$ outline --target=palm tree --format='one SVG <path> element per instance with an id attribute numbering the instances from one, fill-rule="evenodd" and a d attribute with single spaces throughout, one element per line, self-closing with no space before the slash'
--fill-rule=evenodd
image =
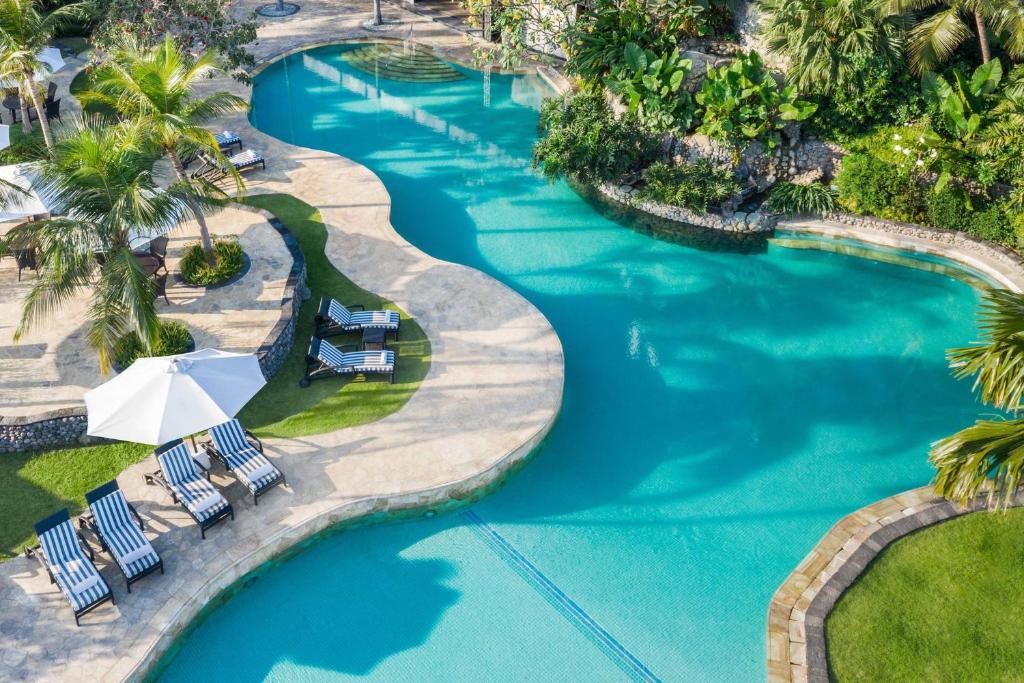
<path id="1" fill-rule="evenodd" d="M 109 126 L 96 120 L 75 123 L 62 129 L 49 157 L 33 165 L 36 188 L 59 217 L 27 224 L 11 230 L 0 242 L 0 254 L 10 249 L 35 248 L 38 254 L 38 275 L 23 303 L 22 315 L 14 337 L 18 341 L 32 326 L 51 315 L 84 288 L 93 291 L 88 312 L 88 342 L 99 354 L 101 372 L 108 372 L 115 342 L 127 333 L 135 332 L 148 347 L 155 341 L 158 330 L 153 279 L 142 268 L 129 245 L 132 237 L 161 235 L 189 214 L 180 186 L 158 191 L 151 172 L 155 157 L 144 149 L 139 131 L 126 126 Z M 98 264 L 97 254 L 102 254 L 102 265 Z"/>
<path id="2" fill-rule="evenodd" d="M 881 14 L 909 14 L 927 10 L 938 10 L 917 22 L 908 35 L 908 50 L 912 66 L 917 73 L 933 69 L 946 62 L 959 47 L 972 36 L 977 38 L 984 64 L 992 59 L 989 31 L 998 36 L 1005 36 L 1002 46 L 1011 57 L 1018 58 L 1024 56 L 1024 8 L 1021 3 L 1008 0 L 883 0 L 880 9 Z"/>
<path id="3" fill-rule="evenodd" d="M 857 58 L 876 55 L 894 64 L 903 56 L 903 34 L 909 21 L 898 13 L 889 13 L 879 18 L 877 0 L 761 0 L 757 5 L 764 17 L 762 32 L 770 51 L 782 58 L 787 64 L 787 78 L 802 92 L 830 92 L 839 85 L 856 91 Z"/>
<path id="4" fill-rule="evenodd" d="M 222 196 L 221 192 L 208 182 L 188 177 L 182 161 L 203 152 L 231 169 L 237 192 L 243 189 L 241 178 L 225 160 L 213 135 L 202 125 L 218 116 L 245 110 L 248 105 L 240 97 L 221 91 L 204 96 L 197 95 L 197 85 L 219 70 L 214 52 L 207 51 L 193 59 L 168 36 L 163 43 L 150 47 L 129 40 L 112 55 L 111 59 L 94 72 L 90 91 L 79 95 L 83 103 L 95 102 L 104 104 L 138 127 L 150 142 L 165 153 L 180 184 L 190 190 L 189 205 L 199 225 L 203 248 L 210 263 L 215 259 L 211 238 L 202 207 L 206 198 Z"/>
<path id="5" fill-rule="evenodd" d="M 18 83 L 21 96 L 23 131 L 28 134 L 32 130 L 26 102 L 31 101 L 37 113 L 47 149 L 52 149 L 53 141 L 35 76 L 47 67 L 38 58 L 39 51 L 50 45 L 55 31 L 63 21 L 80 16 L 83 11 L 83 5 L 79 3 L 63 6 L 46 15 L 40 12 L 35 0 L 0 0 L 0 74 L 6 79 L 14 79 Z"/>
<path id="6" fill-rule="evenodd" d="M 975 500 L 987 491 L 989 503 L 1007 505 L 1024 483 L 1024 419 L 979 420 L 974 425 L 935 443 L 929 459 L 937 470 L 935 489 L 942 496 L 965 505 Z M 985 294 L 979 314 L 979 323 L 986 340 L 984 344 L 949 350 L 950 364 L 957 378 L 975 377 L 974 385 L 984 402 L 1015 415 L 1021 412 L 1024 395 L 1024 294 L 1003 290 L 991 290 Z"/>

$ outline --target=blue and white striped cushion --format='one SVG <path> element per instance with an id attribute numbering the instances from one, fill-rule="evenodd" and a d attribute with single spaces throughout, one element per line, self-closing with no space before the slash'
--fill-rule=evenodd
<path id="1" fill-rule="evenodd" d="M 95 521 L 104 540 L 125 574 L 130 578 L 136 576 L 159 562 L 159 557 L 136 523 L 131 514 L 122 491 L 117 490 L 90 504 Z M 144 547 L 148 551 L 141 557 L 128 563 L 124 562 L 122 558 Z"/>
<path id="2" fill-rule="evenodd" d="M 233 132 L 225 130 L 219 133 L 215 133 L 214 137 L 217 143 L 221 147 L 227 147 L 241 142 L 239 136 Z"/>
<path id="3" fill-rule="evenodd" d="M 259 164 L 264 161 L 260 153 L 250 149 L 247 149 L 229 157 L 228 161 L 238 170 Z"/>
<path id="4" fill-rule="evenodd" d="M 375 329 L 398 330 L 400 317 L 396 311 L 383 310 L 379 311 L 351 311 L 332 298 L 329 304 L 328 314 L 332 320 L 342 327 L 353 330 L 362 329 Z"/>
<path id="5" fill-rule="evenodd" d="M 200 474 L 186 445 L 182 443 L 157 457 L 158 461 L 169 485 L 179 498 L 199 519 L 204 521 L 228 508 L 228 503 L 214 486 Z M 210 496 L 216 496 L 221 499 L 218 503 L 201 512 L 196 512 L 196 506 Z"/>
<path id="6" fill-rule="evenodd" d="M 236 452 L 250 447 L 245 435 L 244 430 L 237 419 L 232 419 L 228 421 L 213 427 L 210 432 L 213 443 L 216 449 L 222 453 Z"/>
<path id="7" fill-rule="evenodd" d="M 319 348 L 318 358 L 340 374 L 363 373 L 390 373 L 394 371 L 394 352 L 389 350 L 381 351 L 360 351 L 344 353 L 322 339 Z"/>
<path id="8" fill-rule="evenodd" d="M 250 447 L 246 447 L 245 449 L 231 453 L 223 453 L 230 467 L 252 493 L 258 492 L 268 485 L 280 478 L 281 472 L 262 454 Z M 274 468 L 274 471 L 255 480 L 251 479 L 249 474 L 264 466 L 269 465 Z"/>
<path id="9" fill-rule="evenodd" d="M 47 562 L 57 584 L 68 599 L 76 611 L 80 610 L 108 594 L 110 589 L 92 563 L 84 554 L 69 519 L 43 533 L 39 538 Z M 80 593 L 73 591 L 71 586 L 96 576 L 99 580 L 92 586 Z"/>

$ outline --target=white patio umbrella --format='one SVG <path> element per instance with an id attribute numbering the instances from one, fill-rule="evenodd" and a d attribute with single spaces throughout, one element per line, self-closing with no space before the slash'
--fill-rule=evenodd
<path id="1" fill-rule="evenodd" d="M 35 56 L 44 65 L 35 71 L 34 77 L 38 82 L 47 79 L 49 75 L 64 68 L 66 64 L 59 49 L 54 47 L 48 47 L 43 49 Z M 13 78 L 0 79 L 0 87 L 7 88 L 18 86 L 17 80 Z"/>
<path id="2" fill-rule="evenodd" d="M 34 216 L 46 216 L 50 215 L 50 209 L 45 201 L 35 189 L 29 171 L 30 164 L 22 164 L 0 166 L 0 179 L 12 185 L 22 188 L 25 192 L 21 195 L 17 195 L 9 205 L 0 210 L 0 223 L 18 220 Z M 0 225 L 0 234 L 5 233 L 4 226 Z"/>
<path id="3" fill-rule="evenodd" d="M 111 380 L 85 394 L 89 435 L 154 445 L 160 445 L 177 438 L 205 430 L 232 418 L 266 383 L 255 355 L 230 353 L 214 349 L 204 349 L 194 352 L 170 356 L 138 359 L 127 369 Z"/>

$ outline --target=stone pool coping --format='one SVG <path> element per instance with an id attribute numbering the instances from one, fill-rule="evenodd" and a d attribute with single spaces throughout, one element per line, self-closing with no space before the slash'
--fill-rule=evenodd
<path id="1" fill-rule="evenodd" d="M 836 523 L 779 588 L 771 600 L 768 615 L 768 663 L 767 678 L 770 683 L 828 683 L 829 673 L 825 633 L 825 620 L 843 592 L 852 585 L 875 557 L 894 541 L 926 527 L 986 508 L 982 502 L 962 508 L 936 495 L 929 485 L 887 498 L 855 511 Z M 1012 505 L 1024 505 L 1024 497 L 1018 497 Z"/>
<path id="2" fill-rule="evenodd" d="M 116 594 L 117 605 L 106 605 L 85 617 L 77 629 L 65 601 L 37 566 L 21 556 L 0 565 L 0 680 L 141 680 L 203 606 L 244 575 L 312 535 L 336 523 L 378 513 L 446 507 L 470 498 L 494 483 L 535 450 L 556 420 L 561 404 L 564 370 L 561 343 L 545 317 L 518 293 L 477 270 L 436 260 L 407 243 L 389 224 L 390 198 L 381 181 L 365 167 L 331 153 L 288 145 L 252 129 L 243 115 L 215 123 L 232 129 L 268 159 L 268 169 L 249 176 L 251 193 L 285 192 L 317 207 L 329 233 L 324 253 L 357 285 L 386 297 L 414 317 L 432 342 L 432 361 L 426 379 L 401 410 L 374 423 L 309 437 L 264 439 L 267 455 L 286 472 L 290 486 L 270 492 L 255 508 L 238 483 L 217 467 L 213 479 L 235 506 L 236 519 L 213 528 L 203 542 L 189 517 L 158 488 L 145 486 L 141 475 L 156 468 L 151 457 L 119 474 L 120 485 L 145 520 L 155 548 L 163 558 L 167 573 L 146 578 L 127 596 L 122 578 L 102 553 L 96 561 Z M 312 0 L 292 20 L 264 25 L 257 51 L 260 61 L 281 44 L 271 34 L 299 21 L 321 41 L 326 37 L 375 39 L 360 28 L 369 15 L 369 7 L 339 17 L 337 4 Z M 413 14 L 406 23 L 423 43 L 458 48 L 465 36 Z M 247 94 L 247 87 L 220 79 L 207 86 Z"/>

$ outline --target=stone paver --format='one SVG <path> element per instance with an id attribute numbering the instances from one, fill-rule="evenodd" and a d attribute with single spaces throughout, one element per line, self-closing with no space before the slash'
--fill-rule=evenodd
<path id="1" fill-rule="evenodd" d="M 208 219 L 213 235 L 237 236 L 253 265 L 240 281 L 217 289 L 194 288 L 174 279 L 182 247 L 199 239 L 198 227 L 191 221 L 171 232 L 167 263 L 171 275 L 168 281 L 168 303 L 158 297 L 157 310 L 162 318 L 177 320 L 188 326 L 199 348 L 209 346 L 237 352 L 256 352 L 284 312 L 283 299 L 292 258 L 280 235 L 261 214 L 231 207 Z M 109 379 L 101 376 L 96 354 L 86 342 L 89 293 L 84 290 L 56 314 L 36 324 L 16 345 L 12 339 L 20 317 L 22 302 L 35 277 L 32 271 L 24 271 L 19 282 L 14 259 L 0 259 L 0 416 L 28 416 L 62 408 L 82 406 L 83 393 Z"/>
<path id="2" fill-rule="evenodd" d="M 101 607 L 76 628 L 65 601 L 35 565 L 22 557 L 0 565 L 0 604 L 16 623 L 15 634 L 3 638 L 2 647 L 25 654 L 32 667 L 0 667 L 0 680 L 96 681 L 140 678 L 204 604 L 243 574 L 332 523 L 374 512 L 439 506 L 485 486 L 533 450 L 551 427 L 561 405 L 563 361 L 559 340 L 544 317 L 523 298 L 481 272 L 432 259 L 404 241 L 388 224 L 390 202 L 386 189 L 372 173 L 353 162 L 328 153 L 292 147 L 249 129 L 244 115 L 215 124 L 235 128 L 249 145 L 267 153 L 268 170 L 251 176 L 251 192 L 289 192 L 318 207 L 329 230 L 327 252 L 333 263 L 359 285 L 389 298 L 414 316 L 432 341 L 432 365 L 420 389 L 400 411 L 376 423 L 312 437 L 266 440 L 267 453 L 288 475 L 289 487 L 268 493 L 255 509 L 235 481 L 216 470 L 214 479 L 236 506 L 236 519 L 213 528 L 204 542 L 186 514 L 159 489 L 143 485 L 142 474 L 155 468 L 151 458 L 123 472 L 118 481 L 143 515 L 155 547 L 165 560 L 166 575 L 146 577 L 127 595 L 118 574 L 101 555 L 101 570 L 113 586 L 118 605 Z M 363 35 L 359 25 L 369 17 L 369 2 L 356 6 L 304 1 L 298 16 L 262 27 L 257 48 L 260 58 L 303 44 Z M 469 47 L 464 36 L 386 4 L 386 14 L 406 21 L 394 31 L 468 59 Z M 48 658 L 47 651 L 67 652 L 66 658 Z"/>

